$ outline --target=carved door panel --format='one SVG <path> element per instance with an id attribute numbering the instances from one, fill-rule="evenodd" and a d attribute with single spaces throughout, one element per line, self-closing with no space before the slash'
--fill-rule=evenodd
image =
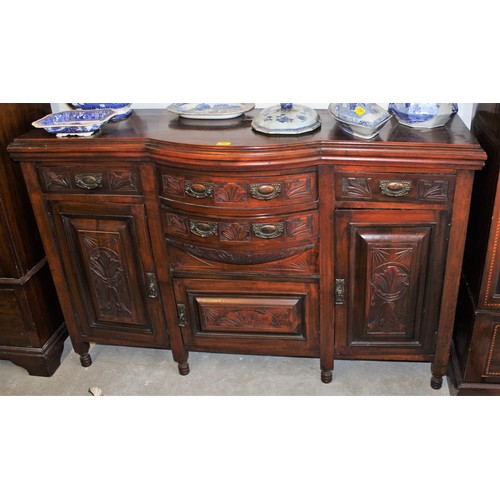
<path id="1" fill-rule="evenodd" d="M 336 231 L 337 243 L 335 272 L 336 278 L 335 300 L 336 306 L 335 348 L 338 357 L 356 357 L 370 359 L 427 359 L 433 353 L 437 326 L 444 267 L 443 257 L 446 243 L 447 212 L 426 210 L 359 210 L 355 211 L 341 210 L 336 215 Z"/>
<path id="2" fill-rule="evenodd" d="M 154 270 L 154 266 L 143 205 L 135 204 L 49 202 L 67 282 L 82 337 L 88 341 L 137 345 L 161 345 L 166 347 L 168 342 L 159 289 Z"/>
<path id="3" fill-rule="evenodd" d="M 179 321 L 186 346 L 191 350 L 200 350 L 282 355 L 315 356 L 319 355 L 317 300 L 317 283 L 251 281 L 198 279 L 174 279 L 174 285 Z"/>

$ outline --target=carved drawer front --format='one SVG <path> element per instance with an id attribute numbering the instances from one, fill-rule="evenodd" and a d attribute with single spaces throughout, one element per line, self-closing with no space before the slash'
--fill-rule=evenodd
<path id="1" fill-rule="evenodd" d="M 37 170 L 40 183 L 42 190 L 47 193 L 98 194 L 135 195 L 142 194 L 142 187 L 140 178 L 139 167 L 129 167 L 75 166 L 68 166 L 59 167 L 47 166 L 39 166 Z"/>
<path id="2" fill-rule="evenodd" d="M 397 173 L 375 173 L 371 172 L 361 173 L 352 173 L 338 172 L 335 179 L 335 191 L 337 199 L 342 201 L 365 202 L 406 203 L 439 204 L 449 204 L 453 199 L 455 180 L 454 176 L 440 176 Z"/>
<path id="3" fill-rule="evenodd" d="M 240 247 L 244 249 L 255 247 L 280 248 L 298 245 L 316 240 L 318 235 L 318 216 L 316 211 L 300 213 L 274 217 L 244 218 L 208 217 L 201 214 L 187 214 L 165 210 L 162 211 L 164 231 L 169 238 L 178 238 L 218 248 L 233 248 Z"/>
<path id="4" fill-rule="evenodd" d="M 317 285 L 309 283 L 271 283 L 264 281 L 187 280 L 176 280 L 174 284 L 180 323 L 186 345 L 193 350 L 206 348 L 210 350 L 285 355 L 316 355 L 318 351 L 318 321 L 316 309 Z"/>
<path id="5" fill-rule="evenodd" d="M 167 199 L 191 204 L 224 208 L 233 208 L 287 206 L 311 202 L 315 202 L 318 196 L 317 191 L 317 178 L 315 172 L 307 172 L 298 174 L 269 176 L 247 175 L 235 177 L 228 176 L 218 177 L 205 174 L 191 175 L 181 175 L 166 168 L 159 167 L 161 196 Z"/>

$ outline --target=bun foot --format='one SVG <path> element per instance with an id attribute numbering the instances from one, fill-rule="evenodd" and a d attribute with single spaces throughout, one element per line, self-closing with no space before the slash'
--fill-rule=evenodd
<path id="1" fill-rule="evenodd" d="M 443 377 L 432 376 L 431 378 L 431 382 L 430 384 L 433 389 L 437 390 L 441 388 L 443 383 Z"/>
<path id="2" fill-rule="evenodd" d="M 80 355 L 80 362 L 83 367 L 88 367 L 92 364 L 92 360 L 90 355 L 89 353 L 85 353 L 85 354 Z"/>
<path id="3" fill-rule="evenodd" d="M 332 370 L 322 370 L 321 373 L 321 381 L 326 384 L 331 383 L 333 378 L 333 375 Z"/>
<path id="4" fill-rule="evenodd" d="M 185 376 L 189 374 L 190 370 L 189 363 L 187 362 L 183 363 L 178 363 L 178 370 L 180 375 Z"/>

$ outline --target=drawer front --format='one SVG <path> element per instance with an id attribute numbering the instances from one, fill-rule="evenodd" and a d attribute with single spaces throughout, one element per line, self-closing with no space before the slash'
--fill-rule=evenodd
<path id="1" fill-rule="evenodd" d="M 318 235 L 318 215 L 316 211 L 280 216 L 251 218 L 241 217 L 236 218 L 216 217 L 211 217 L 195 214 L 184 214 L 163 209 L 162 214 L 164 231 L 168 237 L 179 238 L 193 242 L 217 248 L 250 248 L 254 247 L 279 248 L 294 246 L 317 240 Z"/>
<path id="2" fill-rule="evenodd" d="M 309 283 L 275 283 L 263 281 L 236 281 L 188 279 L 175 281 L 174 285 L 179 319 L 185 342 L 189 349 L 283 355 L 318 355 L 318 321 L 316 309 L 317 299 L 317 285 Z"/>
<path id="3" fill-rule="evenodd" d="M 455 176 L 440 176 L 394 173 L 349 173 L 339 172 L 335 179 L 335 190 L 336 198 L 343 201 L 364 202 L 407 203 L 432 204 L 449 204 L 453 199 L 455 184 Z"/>
<path id="4" fill-rule="evenodd" d="M 142 188 L 139 167 L 105 167 L 88 165 L 90 166 L 63 166 L 59 167 L 49 166 L 39 166 L 37 170 L 39 181 L 43 192 L 48 193 L 80 194 L 84 193 L 97 194 L 136 195 L 142 194 Z"/>
<path id="5" fill-rule="evenodd" d="M 252 208 L 280 206 L 288 206 L 317 201 L 318 196 L 316 171 L 290 175 L 262 176 L 243 176 L 233 177 L 229 176 L 219 177 L 204 174 L 194 175 L 180 175 L 165 168 L 159 167 L 160 195 L 169 200 L 204 206 L 223 208 Z"/>

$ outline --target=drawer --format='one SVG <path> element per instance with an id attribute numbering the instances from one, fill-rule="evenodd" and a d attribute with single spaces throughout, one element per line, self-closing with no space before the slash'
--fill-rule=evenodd
<path id="1" fill-rule="evenodd" d="M 317 172 L 308 172 L 297 174 L 266 176 L 249 175 L 245 176 L 228 176 L 218 177 L 205 174 L 193 175 L 181 175 L 166 168 L 159 167 L 160 195 L 168 200 L 182 202 L 196 205 L 223 208 L 251 208 L 289 206 L 313 202 L 318 200 L 317 179 Z"/>
<path id="2" fill-rule="evenodd" d="M 127 167 L 107 167 L 86 165 L 84 166 L 38 166 L 37 171 L 38 177 L 42 191 L 46 193 L 58 193 L 79 194 L 83 193 L 100 194 L 133 195 L 138 194 L 142 194 L 142 189 L 139 166 Z"/>
<path id="3" fill-rule="evenodd" d="M 283 248 L 316 241 L 318 236 L 318 212 L 314 211 L 267 217 L 229 217 L 213 216 L 209 217 L 202 214 L 186 214 L 165 209 L 162 212 L 163 228 L 167 237 L 179 238 L 193 242 L 217 248 L 237 248 L 246 249 L 259 247 L 272 248 Z"/>
<path id="4" fill-rule="evenodd" d="M 455 184 L 455 177 L 442 175 L 437 176 L 431 175 L 392 173 L 373 173 L 369 172 L 359 173 L 338 172 L 335 178 L 335 193 L 337 200 L 359 202 L 409 203 L 448 205 L 453 199 Z"/>
<path id="5" fill-rule="evenodd" d="M 224 352 L 238 352 L 281 355 L 318 355 L 318 343 L 317 284 L 309 283 L 288 282 L 276 283 L 263 281 L 183 279 L 174 281 L 174 286 L 179 320 L 186 346 L 191 350 L 204 350 Z"/>

